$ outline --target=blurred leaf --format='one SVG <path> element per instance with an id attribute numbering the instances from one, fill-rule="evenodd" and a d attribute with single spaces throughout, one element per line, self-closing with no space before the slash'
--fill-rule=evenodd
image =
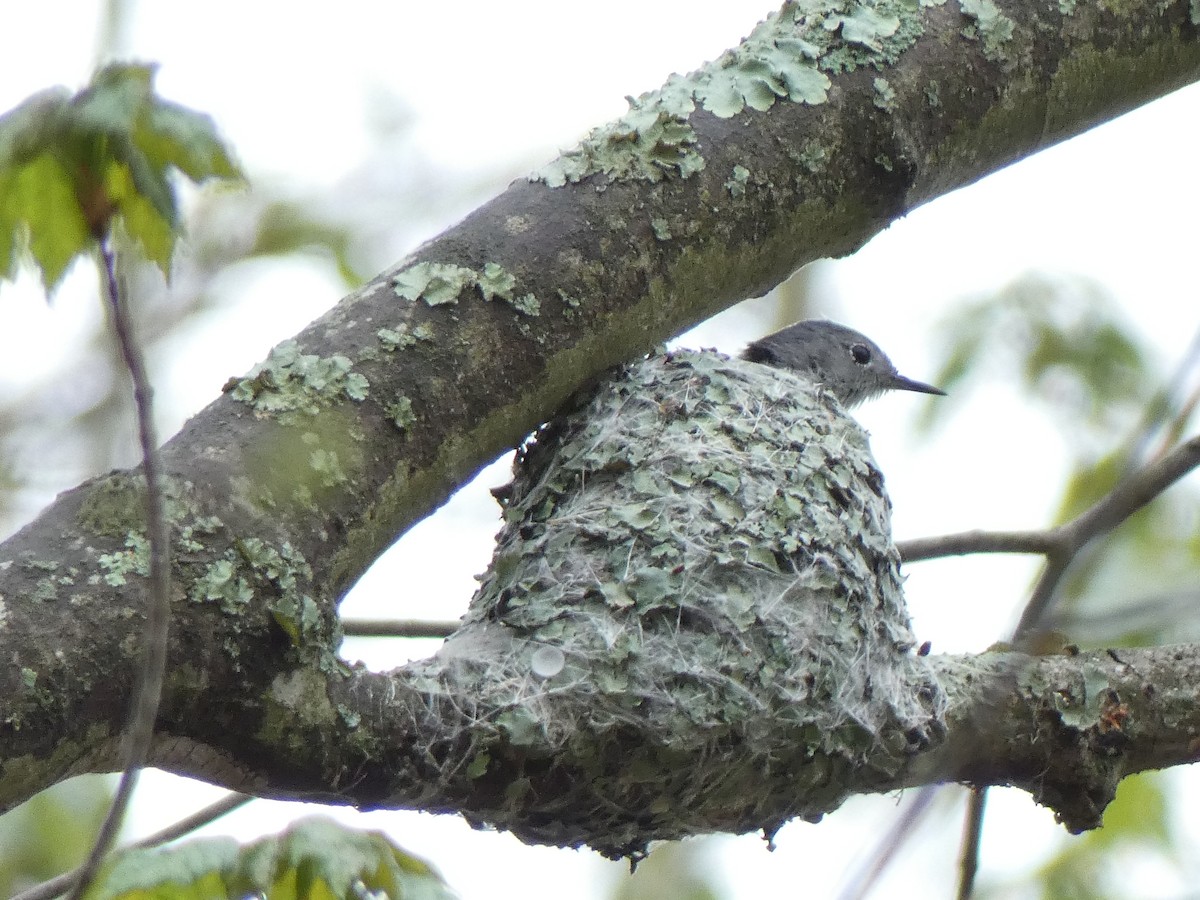
<path id="1" fill-rule="evenodd" d="M 622 876 L 614 887 L 611 896 L 614 900 L 716 900 L 723 895 L 714 884 L 712 874 L 715 868 L 710 862 L 712 848 L 721 837 L 705 837 L 685 841 L 665 842 L 655 847 L 648 857 L 639 864 L 635 872 Z"/>
<path id="2" fill-rule="evenodd" d="M 83 776 L 54 786 L 0 817 L 0 846 L 4 851 L 0 856 L 0 896 L 6 897 L 77 866 L 82 862 L 106 812 L 111 798 L 111 780 L 104 776 Z"/>
<path id="3" fill-rule="evenodd" d="M 950 400 L 926 405 L 919 427 L 926 430 L 944 419 L 954 407 L 968 396 L 970 384 L 990 379 L 1020 383 L 1030 396 L 1053 407 L 1053 419 L 1072 440 L 1086 435 L 1087 428 L 1108 437 L 1119 424 L 1129 427 L 1155 395 L 1154 387 L 1162 383 L 1162 376 L 1151 363 L 1153 357 L 1132 335 L 1132 326 L 1123 320 L 1112 301 L 1097 284 L 1083 279 L 1052 280 L 1041 275 L 1027 275 L 993 295 L 961 306 L 941 325 L 945 354 L 934 382 L 951 394 Z"/>
<path id="4" fill-rule="evenodd" d="M 294 823 L 284 832 L 240 847 L 230 838 L 197 839 L 173 847 L 128 851 L 117 853 L 85 896 L 90 900 L 123 900 L 161 898 L 208 900 L 245 897 L 259 893 L 274 900 L 298 900 L 302 898 L 361 900 L 377 895 L 410 900 L 439 900 L 455 896 L 428 863 L 396 847 L 382 833 L 353 831 L 325 818 L 308 818 Z"/>
<path id="5" fill-rule="evenodd" d="M 1042 896 L 1050 900 L 1062 898 L 1092 898 L 1098 900 L 1142 896 L 1127 879 L 1119 877 L 1120 861 L 1133 853 L 1142 858 L 1154 856 L 1174 869 L 1179 863 L 1168 824 L 1166 795 L 1163 790 L 1163 776 L 1158 773 L 1144 773 L 1125 778 L 1120 783 L 1115 799 L 1105 812 L 1103 826 L 1065 843 L 1061 852 L 1045 864 L 1035 877 L 1041 880 Z"/>
<path id="6" fill-rule="evenodd" d="M 177 200 L 169 172 L 176 168 L 197 183 L 212 177 L 232 179 L 241 177 L 208 116 L 162 101 L 153 94 L 153 66 L 113 63 L 97 72 L 88 86 L 72 98 L 63 88 L 41 92 L 0 118 L 0 276 L 13 277 L 18 250 L 27 248 L 48 292 L 55 290 L 73 257 L 86 252 L 118 222 L 166 275 L 177 234 Z"/>
<path id="7" fill-rule="evenodd" d="M 1123 449 L 1106 454 L 1092 463 L 1080 463 L 1071 474 L 1064 488 L 1058 511 L 1055 517 L 1056 522 L 1065 522 L 1081 514 L 1111 492 L 1126 471 L 1127 463 L 1126 453 Z"/>
<path id="8" fill-rule="evenodd" d="M 247 254 L 284 255 L 311 248 L 321 248 L 331 255 L 340 276 L 347 286 L 358 286 L 367 279 L 352 262 L 352 253 L 357 237 L 353 231 L 345 226 L 324 220 L 314 215 L 310 204 L 299 204 L 277 199 L 261 211 L 255 243 Z"/>
<path id="9" fill-rule="evenodd" d="M 6 277 L 14 277 L 19 248 L 25 244 L 41 272 L 45 286 L 50 290 L 58 283 L 75 256 L 86 251 L 90 245 L 91 238 L 69 174 L 51 152 L 44 152 L 17 168 L 0 168 L 0 246 L 6 248 L 2 273 Z"/>

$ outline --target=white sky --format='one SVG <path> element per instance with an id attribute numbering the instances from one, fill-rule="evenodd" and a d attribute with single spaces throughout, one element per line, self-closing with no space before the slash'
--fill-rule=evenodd
<path id="1" fill-rule="evenodd" d="M 132 58 L 160 61 L 159 93 L 213 115 L 252 176 L 290 178 L 312 193 L 332 190 L 369 150 L 364 127 L 373 93 L 399 95 L 412 111 L 415 143 L 430 159 L 463 177 L 529 171 L 626 106 L 622 97 L 657 87 L 672 70 L 688 71 L 736 41 L 776 4 L 674 0 L 613 0 L 601 5 L 525 0 L 461 0 L 452 4 L 344 0 L 335 6 L 217 0 L 204 4 L 142 3 L 129 39 Z M 825 273 L 840 319 L 870 335 L 913 378 L 931 378 L 934 320 L 966 297 L 990 291 L 1031 270 L 1089 276 L 1106 286 L 1170 367 L 1197 330 L 1196 255 L 1200 181 L 1193 176 L 1200 137 L 1200 89 L 1190 88 L 925 206 Z M 951 425 L 918 447 L 906 435 L 918 398 L 888 397 L 861 411 L 893 497 L 898 538 L 970 528 L 1035 527 L 1044 523 L 1063 476 L 1063 446 L 1048 422 L 1004 384 L 973 393 Z M 405 846 L 432 859 L 466 898 L 597 896 L 622 869 L 586 853 L 523 847 L 509 836 L 473 833 L 459 820 L 401 813 L 340 816 L 389 831 Z M 497 518 L 485 488 L 506 480 L 500 466 L 411 533 L 371 571 L 347 606 L 355 614 L 457 616 L 474 588 L 471 575 L 485 567 Z M 339 289 L 318 266 L 263 271 L 239 288 L 234 321 L 213 320 L 169 361 L 160 398 L 176 425 L 206 402 L 228 375 L 239 373 L 337 299 Z M 887 829 L 895 798 L 862 798 L 815 826 L 797 823 L 781 831 L 778 851 L 767 855 L 755 838 L 725 839 L 710 845 L 733 897 L 774 893 L 831 896 L 849 865 Z M 1007 632 L 1032 568 L 1021 560 L 974 559 L 913 566 L 907 587 L 917 632 L 940 652 L 981 650 Z M 8 1 L 0 34 L 0 111 L 50 84 L 85 82 L 94 57 L 96 4 L 79 0 Z M 0 391 L 46 375 L 95 319 L 91 276 L 81 270 L 48 308 L 29 282 L 0 287 Z M 984 877 L 1020 869 L 1044 858 L 1066 836 L 1024 794 L 996 791 L 984 843 Z M 916 842 L 877 896 L 915 888 L 925 896 L 950 896 L 959 820 L 947 817 L 927 842 Z M 152 773 L 146 794 L 169 799 L 138 806 L 137 830 L 156 827 L 213 791 Z M 280 827 L 295 811 L 285 804 L 257 803 L 208 830 L 247 837 Z M 764 326 L 743 312 L 685 337 L 686 344 L 735 351 Z M 395 644 L 375 641 L 355 648 L 376 665 L 394 661 Z M 1151 879 L 1149 897 L 1182 887 Z M 1194 778 L 1179 774 L 1180 790 L 1194 795 Z M 443 565 L 445 546 L 454 546 L 454 563 Z M 451 207 L 442 222 L 467 212 Z"/>

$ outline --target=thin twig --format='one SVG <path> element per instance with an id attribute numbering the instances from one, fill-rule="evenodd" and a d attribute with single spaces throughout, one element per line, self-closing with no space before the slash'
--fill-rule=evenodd
<path id="1" fill-rule="evenodd" d="M 957 900 L 968 900 L 973 895 L 975 880 L 977 875 L 982 831 L 987 794 L 987 787 L 975 787 L 970 790 L 964 828 L 964 832 L 960 856 L 960 869 Z"/>
<path id="2" fill-rule="evenodd" d="M 150 557 L 146 620 L 140 674 L 124 740 L 123 772 L 112 804 L 87 859 L 78 871 L 78 876 L 70 892 L 70 900 L 78 900 L 88 888 L 119 830 L 139 773 L 149 754 L 160 698 L 165 667 L 169 618 L 170 574 L 169 525 L 166 519 L 155 430 L 152 418 L 152 393 L 141 349 L 133 333 L 133 324 L 116 276 L 116 261 L 109 237 L 99 242 L 112 327 L 133 384 L 143 471 L 146 482 L 146 517 Z"/>
<path id="3" fill-rule="evenodd" d="M 1059 545 L 1047 558 L 1047 563 L 1022 614 L 1013 636 L 1014 644 L 1026 639 L 1036 631 L 1049 608 L 1059 582 L 1080 551 L 1098 535 L 1112 530 L 1135 512 L 1144 507 L 1174 483 L 1200 465 L 1200 437 L 1193 437 L 1168 454 L 1118 483 L 1110 493 L 1072 521 L 1052 530 Z"/>
<path id="4" fill-rule="evenodd" d="M 898 542 L 897 547 L 904 562 L 913 562 L 949 556 L 984 553 L 1048 554 L 1057 547 L 1053 530 L 1003 532 L 995 531 L 973 530 L 964 532 Z"/>
<path id="5" fill-rule="evenodd" d="M 940 785 L 924 785 L 910 798 L 887 834 L 877 845 L 872 854 L 869 865 L 864 865 L 850 884 L 838 894 L 840 900 L 863 900 L 892 861 L 900 848 L 915 832 L 916 825 L 928 810 L 939 789 Z"/>
<path id="6" fill-rule="evenodd" d="M 1183 397 L 1184 389 L 1190 374 L 1200 366 L 1200 330 L 1198 330 L 1184 354 L 1177 364 L 1171 378 L 1158 394 L 1146 406 L 1146 413 L 1129 444 L 1130 449 L 1127 458 L 1127 466 L 1143 465 L 1162 456 L 1178 441 L 1196 403 L 1200 384 L 1194 385 L 1187 397 Z M 1161 436 L 1156 449 L 1149 450 L 1150 444 L 1159 431 Z M 1175 404 L 1176 398 L 1182 398 Z"/>
<path id="7" fill-rule="evenodd" d="M 1029 641 L 1041 628 L 1062 578 L 1083 549 L 1098 536 L 1112 530 L 1200 464 L 1200 437 L 1194 437 L 1172 451 L 1122 480 L 1103 498 L 1070 522 L 1044 531 L 996 532 L 975 531 L 905 542 L 897 546 L 906 562 L 967 553 L 1040 553 L 1046 557 L 1046 563 L 1033 589 L 1012 637 L 1012 643 L 1019 645 Z M 959 900 L 971 897 L 977 868 L 987 788 L 973 790 L 965 821 L 960 860 Z M 903 837 L 895 838 L 897 847 Z"/>
<path id="8" fill-rule="evenodd" d="M 448 621 L 365 619 L 349 619 L 342 622 L 343 632 L 346 636 L 365 637 L 436 638 L 445 638 L 461 627 L 461 620 Z"/>
<path id="9" fill-rule="evenodd" d="M 1156 497 L 1177 480 L 1200 464 L 1200 437 L 1193 437 L 1172 452 L 1123 480 L 1107 495 L 1071 522 L 1051 529 L 1006 532 L 974 530 L 896 543 L 904 562 L 913 562 L 948 556 L 978 553 L 1023 553 L 1049 556 L 1074 553 L 1095 536 L 1114 527 Z"/>
<path id="10" fill-rule="evenodd" d="M 129 845 L 127 849 L 141 849 L 159 846 L 184 836 L 251 802 L 255 797 L 230 791 L 225 797 L 170 825 L 165 828 Z M 81 871 L 77 869 L 41 883 L 14 896 L 10 900 L 51 900 L 62 895 L 78 878 Z"/>

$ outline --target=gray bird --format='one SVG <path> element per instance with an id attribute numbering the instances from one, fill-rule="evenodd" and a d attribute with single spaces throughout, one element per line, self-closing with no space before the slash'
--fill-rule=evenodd
<path id="1" fill-rule="evenodd" d="M 900 375 L 892 362 L 876 344 L 857 331 L 827 320 L 804 320 L 753 342 L 741 354 L 743 359 L 809 375 L 833 393 L 845 407 L 851 407 L 890 390 L 902 390 L 941 395 L 945 392 L 933 386 Z"/>

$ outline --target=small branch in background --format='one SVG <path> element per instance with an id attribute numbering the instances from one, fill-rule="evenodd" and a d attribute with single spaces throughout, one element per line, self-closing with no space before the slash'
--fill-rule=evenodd
<path id="1" fill-rule="evenodd" d="M 430 638 L 445 638 L 462 626 L 459 620 L 436 621 L 426 620 L 348 619 L 342 622 L 343 632 L 346 636 L 365 637 Z"/>
<path id="2" fill-rule="evenodd" d="M 1073 555 L 1094 537 L 1114 528 L 1200 464 L 1200 437 L 1193 437 L 1173 451 L 1120 482 L 1110 493 L 1072 521 L 1050 529 L 1012 532 L 971 531 L 898 542 L 897 547 L 905 563 L 949 556 L 979 553 L 1013 553 L 1040 554 L 1048 557 Z"/>
<path id="3" fill-rule="evenodd" d="M 1148 463 L 1161 457 L 1178 442 L 1200 398 L 1200 330 L 1198 330 L 1187 350 L 1179 361 L 1170 380 L 1146 406 L 1146 413 L 1129 444 L 1126 462 L 1128 469 Z M 1150 449 L 1157 435 L 1157 447 Z M 1190 379 L 1193 383 L 1191 389 L 1186 389 Z"/>
<path id="4" fill-rule="evenodd" d="M 122 774 L 115 797 L 89 855 L 80 869 L 69 894 L 70 900 L 78 900 L 91 884 L 121 825 L 140 771 L 148 755 L 159 705 L 165 668 L 169 619 L 170 578 L 169 525 L 166 518 L 157 447 L 158 443 L 152 418 L 152 393 L 141 349 L 136 339 L 126 299 L 117 278 L 116 261 L 109 236 L 99 243 L 112 328 L 133 384 L 146 488 L 146 518 L 150 557 L 146 617 L 141 668 L 124 740 Z"/>
<path id="5" fill-rule="evenodd" d="M 988 553 L 1049 554 L 1058 546 L 1052 530 L 1007 532 L 977 530 L 898 542 L 897 547 L 904 562 L 914 562 L 949 556 Z"/>
<path id="6" fill-rule="evenodd" d="M 905 562 L 972 553 L 1036 553 L 1046 556 L 1046 563 L 1026 604 L 1011 640 L 1016 645 L 1028 644 L 1042 628 L 1061 580 L 1083 549 L 1098 536 L 1112 530 L 1200 464 L 1200 437 L 1194 437 L 1122 480 L 1103 498 L 1073 520 L 1060 526 L 1040 531 L 1004 532 L 974 531 L 904 542 L 897 545 Z M 967 900 L 972 894 L 977 870 L 987 788 L 973 789 L 965 821 L 960 857 L 959 900 Z M 1188 414 L 1196 400 L 1193 396 L 1183 405 Z M 896 839 L 898 843 L 904 839 L 901 833 Z"/>
<path id="7" fill-rule="evenodd" d="M 1037 631 L 1050 606 L 1059 582 L 1080 551 L 1095 537 L 1112 530 L 1200 464 L 1200 437 L 1193 437 L 1168 454 L 1121 481 L 1110 493 L 1072 521 L 1052 530 L 1058 545 L 1048 556 L 1047 563 L 1023 612 L 1013 636 L 1014 644 L 1026 640 Z"/>
<path id="8" fill-rule="evenodd" d="M 915 832 L 916 826 L 930 808 L 941 786 L 935 785 L 925 785 L 909 798 L 904 810 L 898 814 L 890 830 L 878 844 L 871 855 L 869 862 L 861 866 L 845 888 L 838 894 L 839 900 L 865 900 L 879 878 L 895 858 L 899 850 Z"/>
<path id="9" fill-rule="evenodd" d="M 968 900 L 973 894 L 978 869 L 982 832 L 987 794 L 987 788 L 974 787 L 970 791 L 960 854 L 959 879 L 957 894 L 957 900 Z"/>

